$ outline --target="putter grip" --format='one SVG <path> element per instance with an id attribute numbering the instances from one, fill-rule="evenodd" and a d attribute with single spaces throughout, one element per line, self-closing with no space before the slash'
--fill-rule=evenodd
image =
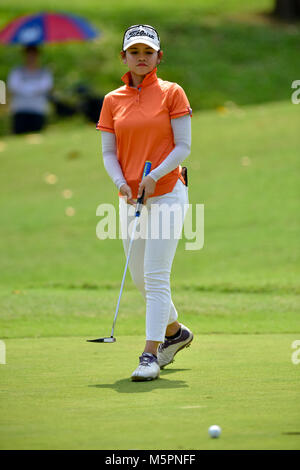
<path id="1" fill-rule="evenodd" d="M 142 179 L 150 173 L 152 162 L 146 160 L 142 177 Z M 143 204 L 144 199 L 144 195 L 145 191 L 144 189 L 143 192 L 141 196 L 137 200 L 137 204 Z"/>

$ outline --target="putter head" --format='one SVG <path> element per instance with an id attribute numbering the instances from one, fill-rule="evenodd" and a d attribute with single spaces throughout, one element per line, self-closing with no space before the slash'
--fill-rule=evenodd
<path id="1" fill-rule="evenodd" d="M 111 336 L 111 337 L 98 338 L 98 339 L 91 340 L 87 340 L 87 342 L 91 342 L 104 343 L 111 343 L 116 342 L 116 338 L 115 338 Z"/>

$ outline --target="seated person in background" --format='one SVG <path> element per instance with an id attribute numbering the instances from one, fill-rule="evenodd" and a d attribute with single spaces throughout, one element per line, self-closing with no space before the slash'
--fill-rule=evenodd
<path id="1" fill-rule="evenodd" d="M 46 120 L 46 116 L 48 112 L 48 94 L 51 90 L 53 86 L 53 80 L 52 73 L 46 68 L 39 67 L 39 50 L 37 46 L 33 45 L 29 45 L 24 47 L 24 54 L 25 62 L 24 66 L 20 66 L 13 69 L 10 73 L 7 80 L 7 86 L 12 95 L 11 107 L 12 115 L 12 125 L 14 134 L 20 134 L 30 132 L 38 132 L 45 126 Z"/>

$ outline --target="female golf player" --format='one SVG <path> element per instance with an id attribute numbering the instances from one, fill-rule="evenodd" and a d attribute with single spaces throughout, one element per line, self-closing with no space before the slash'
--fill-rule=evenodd
<path id="1" fill-rule="evenodd" d="M 135 206 L 137 198 L 141 196 L 144 189 L 144 205 L 139 219 L 140 225 L 133 242 L 129 263 L 129 269 L 134 282 L 146 300 L 146 341 L 145 348 L 139 359 L 139 364 L 131 377 L 133 381 L 152 380 L 158 378 L 161 368 L 172 362 L 176 353 L 190 344 L 193 339 L 193 334 L 188 328 L 178 322 L 178 315 L 171 298 L 170 281 L 171 268 L 188 204 L 187 179 L 180 164 L 190 154 L 191 136 L 191 119 L 192 111 L 184 91 L 178 84 L 157 78 L 157 67 L 163 56 L 157 31 L 150 25 L 135 25 L 128 28 L 124 33 L 121 59 L 129 69 L 122 78 L 124 85 L 105 96 L 97 127 L 101 131 L 103 159 L 106 170 L 119 191 L 119 217 L 124 249 L 127 256 L 130 239 L 129 229 L 135 217 Z M 145 161 L 151 161 L 151 172 L 142 179 Z"/>

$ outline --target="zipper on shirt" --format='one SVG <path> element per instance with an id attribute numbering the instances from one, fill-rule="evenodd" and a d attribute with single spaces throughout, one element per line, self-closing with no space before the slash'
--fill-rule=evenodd
<path id="1" fill-rule="evenodd" d="M 137 99 L 136 100 L 137 104 L 140 104 L 140 97 L 141 87 L 137 87 Z"/>

